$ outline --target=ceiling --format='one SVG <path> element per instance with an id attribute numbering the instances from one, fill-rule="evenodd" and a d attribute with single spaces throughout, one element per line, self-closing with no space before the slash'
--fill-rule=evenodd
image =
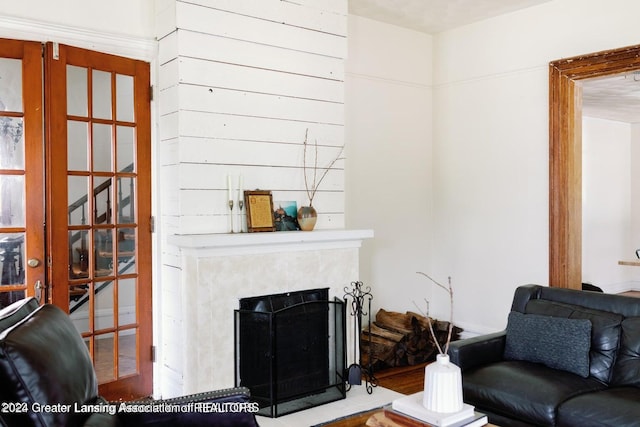
<path id="1" fill-rule="evenodd" d="M 637 71 L 608 77 L 593 79 L 583 81 L 583 115 L 586 116 L 631 123 L 640 123 L 640 71 Z"/>
<path id="2" fill-rule="evenodd" d="M 431 34 L 436 33 L 496 16 L 550 1 L 551 0 L 349 0 L 349 13 L 379 21 Z"/>
<path id="3" fill-rule="evenodd" d="M 426 33 L 433 34 L 547 2 L 551 0 L 349 0 L 349 13 L 382 22 Z M 632 123 L 640 123 L 640 73 L 629 73 L 625 75 L 583 81 L 583 114 L 587 116 Z"/>

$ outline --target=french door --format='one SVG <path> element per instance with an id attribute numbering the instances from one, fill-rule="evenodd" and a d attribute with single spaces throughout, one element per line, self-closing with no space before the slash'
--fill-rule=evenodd
<path id="1" fill-rule="evenodd" d="M 12 283 L 6 289 L 12 299 L 42 293 L 43 299 L 66 310 L 85 341 L 94 361 L 102 395 L 109 399 L 128 399 L 148 395 L 152 390 L 150 184 L 150 124 L 149 65 L 141 61 L 50 43 L 43 47 L 40 43 L 6 41 L 7 45 L 15 43 L 24 46 L 23 58 L 8 57 L 21 62 L 23 109 L 16 107 L 0 114 L 0 119 L 24 122 L 24 165 L 0 169 L 0 179 L 11 180 L 12 208 L 22 196 L 23 218 L 12 213 L 13 222 L 7 225 L 0 218 L 5 246 L 3 268 L 7 265 Z M 21 191 L 15 182 L 24 181 Z M 20 249 L 23 254 L 12 257 Z"/>

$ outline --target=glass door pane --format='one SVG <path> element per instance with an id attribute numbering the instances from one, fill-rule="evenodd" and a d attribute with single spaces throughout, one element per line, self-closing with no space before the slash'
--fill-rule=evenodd
<path id="1" fill-rule="evenodd" d="M 126 256 L 121 256 L 121 247 L 125 242 L 116 217 L 114 222 L 113 209 L 125 209 L 132 199 L 115 198 L 116 183 L 121 179 L 115 169 L 115 141 L 123 132 L 114 133 L 114 129 L 120 128 L 112 118 L 118 105 L 123 104 L 118 98 L 120 91 L 114 95 L 112 81 L 122 81 L 115 72 L 67 65 L 67 100 L 73 100 L 73 105 L 68 105 L 67 124 L 67 170 L 70 250 L 69 305 L 74 307 L 71 315 L 84 330 L 83 334 L 90 342 L 99 383 L 105 383 L 117 380 L 117 354 L 121 335 L 119 322 L 119 277 L 123 272 L 121 265 L 135 258 L 135 241 Z M 76 296 L 79 287 L 88 290 L 79 300 Z M 122 137 L 129 145 L 135 141 Z M 84 316 L 88 316 L 88 322 L 79 321 Z"/>
<path id="2" fill-rule="evenodd" d="M 0 309 L 27 296 L 35 295 L 34 283 L 44 284 L 44 231 L 42 225 L 44 221 L 43 205 L 42 108 L 42 88 L 41 48 L 39 43 L 4 40 L 0 45 L 0 262 L 1 266 L 0 289 Z"/>
<path id="3" fill-rule="evenodd" d="M 3 170 L 0 176 L 0 227 L 24 229 L 25 221 L 24 138 L 22 84 L 22 60 L 16 59 L 0 58 L 0 166 Z M 24 245 L 25 241 L 24 232 L 2 232 L 0 236 L 0 261 L 2 265 L 2 270 L 0 282 L 3 291 L 0 295 L 0 309 L 24 297 Z"/>
<path id="4" fill-rule="evenodd" d="M 2 265 L 2 270 L 0 282 L 1 287 L 8 290 L 0 293 L 0 309 L 12 303 L 25 297 L 24 287 L 25 287 L 24 261 L 25 257 L 24 248 L 24 244 L 25 240 L 24 233 L 0 233 L 0 258 Z M 15 289 L 17 290 L 9 290 L 7 289 Z"/>

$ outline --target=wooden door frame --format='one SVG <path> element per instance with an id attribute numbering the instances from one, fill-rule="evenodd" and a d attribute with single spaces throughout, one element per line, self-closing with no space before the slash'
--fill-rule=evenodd
<path id="1" fill-rule="evenodd" d="M 640 69 L 640 45 L 603 51 L 554 61 L 549 64 L 549 286 L 577 289 L 581 289 L 582 277 L 582 109 L 582 94 L 580 81 L 585 79 L 613 75 Z"/>

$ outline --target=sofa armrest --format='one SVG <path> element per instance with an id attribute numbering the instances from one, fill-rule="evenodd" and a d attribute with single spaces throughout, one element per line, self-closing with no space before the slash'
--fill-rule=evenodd
<path id="1" fill-rule="evenodd" d="M 142 413 L 128 412 L 119 412 L 118 417 L 123 427 L 134 427 L 149 426 L 160 427 L 187 426 L 191 427 L 200 426 L 219 426 L 240 427 L 249 426 L 254 427 L 258 426 L 254 413 L 259 409 L 258 404 L 250 401 L 250 394 L 249 389 L 242 387 L 235 387 L 226 389 L 155 401 L 147 401 L 129 402 L 129 404 L 144 408 L 148 404 L 158 409 L 148 408 Z"/>
<path id="2" fill-rule="evenodd" d="M 162 400 L 154 401 L 155 404 L 160 404 L 183 405 L 191 403 L 224 402 L 250 402 L 250 390 L 245 387 L 233 387 L 231 388 L 223 389 L 199 393 Z"/>
<path id="3" fill-rule="evenodd" d="M 462 371 L 476 367 L 500 361 L 503 357 L 506 337 L 506 330 L 494 333 L 455 341 L 450 344 L 448 353 L 450 357 L 451 362 L 460 367 Z"/>

